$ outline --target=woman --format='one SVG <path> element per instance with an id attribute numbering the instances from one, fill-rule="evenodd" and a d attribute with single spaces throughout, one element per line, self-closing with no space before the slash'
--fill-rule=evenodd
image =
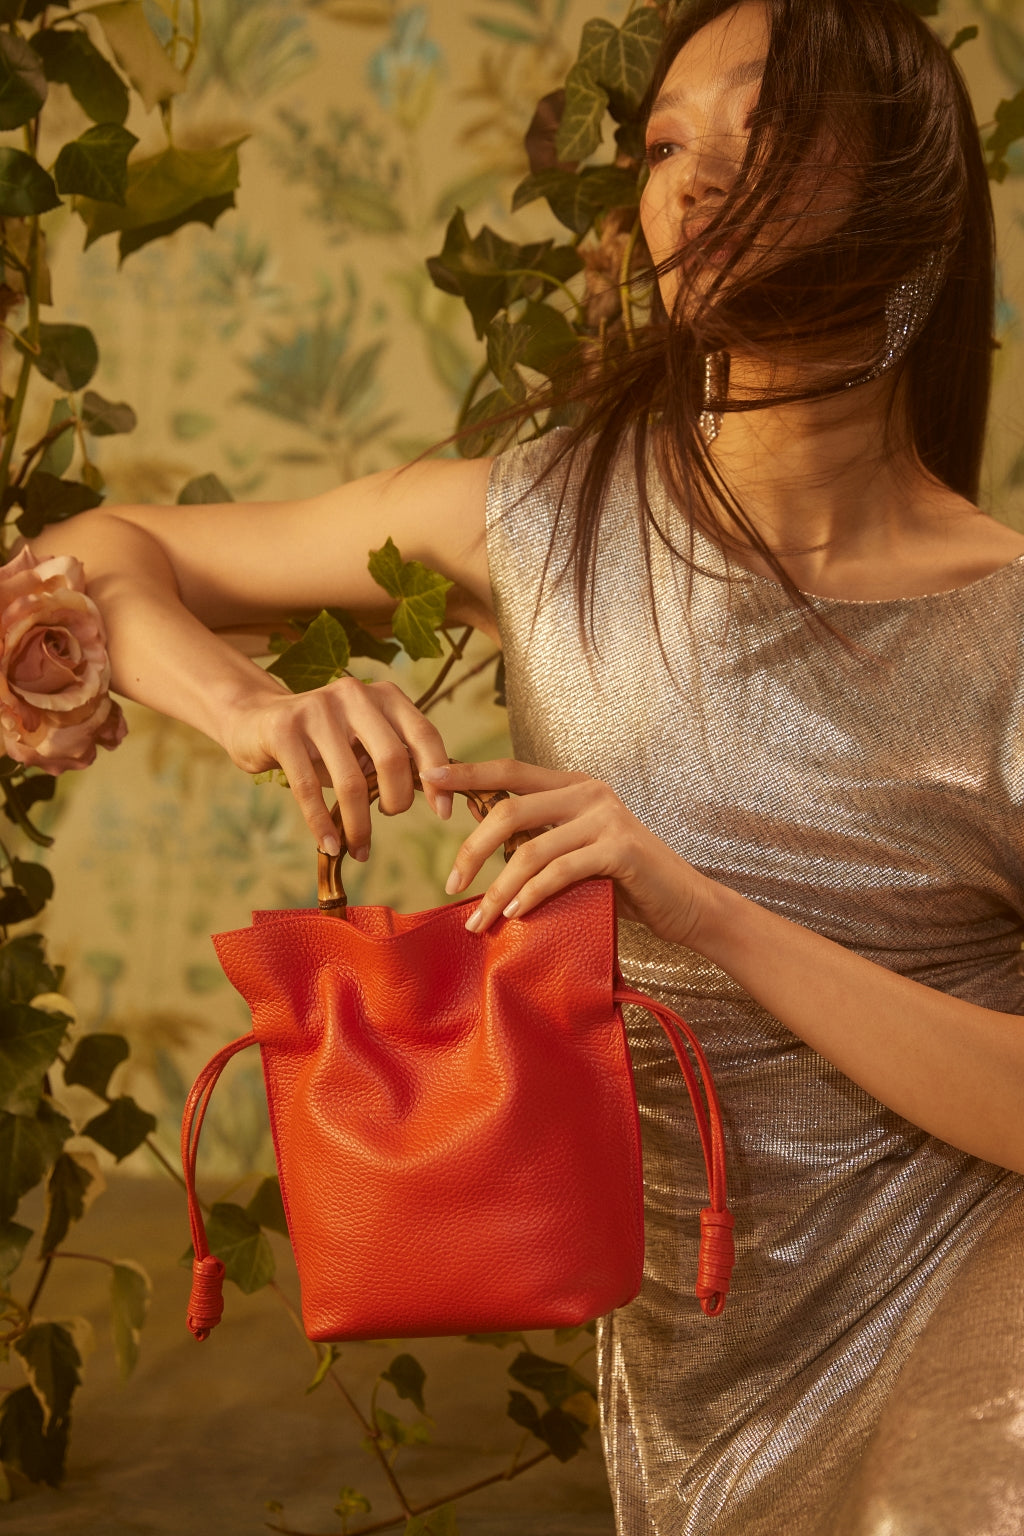
<path id="1" fill-rule="evenodd" d="M 1024 758 L 1020 742 L 1024 540 L 973 507 L 987 398 L 992 297 L 990 226 L 976 133 L 956 71 L 931 33 L 897 0 L 698 0 L 672 32 L 655 76 L 641 221 L 659 281 L 651 326 L 610 385 L 579 383 L 583 426 L 484 463 L 433 462 L 360 481 L 303 504 L 98 511 L 42 535 L 40 551 L 77 553 L 106 616 L 118 690 L 205 729 L 245 771 L 283 767 L 314 837 L 337 850 L 320 783 L 336 789 L 348 847 L 365 859 L 371 832 L 361 761 L 373 759 L 388 812 L 412 802 L 411 758 L 442 817 L 456 788 L 505 786 L 517 793 L 462 844 L 447 890 L 461 891 L 512 827 L 545 827 L 490 884 L 468 926 L 478 931 L 589 875 L 614 878 L 624 919 L 620 962 L 628 979 L 662 994 L 700 1028 L 725 1108 L 739 1259 L 726 1315 L 710 1324 L 686 1294 L 699 1196 L 699 1159 L 666 1054 L 643 1021 L 630 1025 L 645 1134 L 648 1258 L 642 1295 L 603 1323 L 599 1338 L 605 1443 L 620 1531 L 630 1536 L 991 1536 L 1024 1523 L 1020 1430 L 1024 1376 L 1024 1150 L 1021 946 L 1024 930 Z M 364 553 L 388 536 L 454 581 L 451 617 L 499 629 L 506 652 L 516 762 L 447 767 L 443 740 L 393 685 L 343 681 L 296 698 L 218 640 L 210 629 L 334 603 L 381 620 Z"/>

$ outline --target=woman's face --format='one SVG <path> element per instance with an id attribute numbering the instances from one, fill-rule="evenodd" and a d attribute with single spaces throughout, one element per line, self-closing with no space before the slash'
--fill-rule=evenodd
<path id="1" fill-rule="evenodd" d="M 743 165 L 749 139 L 751 118 L 758 104 L 771 35 L 768 7 L 760 0 L 745 0 L 697 32 L 678 53 L 669 70 L 650 114 L 646 139 L 650 175 L 641 200 L 641 224 L 652 258 L 658 264 L 675 256 L 709 225 L 724 203 Z M 839 206 L 848 200 L 850 181 L 835 164 L 835 148 L 822 147 L 811 164 L 796 168 L 785 203 L 773 221 L 770 245 L 779 252 L 791 252 L 838 227 L 844 214 Z M 727 241 L 721 251 L 701 254 L 701 270 L 688 275 L 699 293 L 713 279 L 715 267 L 724 264 L 733 253 Z M 659 278 L 664 305 L 671 314 L 682 272 L 676 267 Z M 762 232 L 754 242 L 755 249 L 765 250 L 767 242 Z"/>

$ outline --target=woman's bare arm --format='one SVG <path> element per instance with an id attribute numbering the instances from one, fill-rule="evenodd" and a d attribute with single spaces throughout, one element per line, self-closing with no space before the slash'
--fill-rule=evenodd
<path id="1" fill-rule="evenodd" d="M 365 785 L 357 754 L 364 749 L 378 770 L 383 808 L 393 812 L 407 807 L 413 795 L 409 755 L 421 769 L 447 760 L 437 731 L 390 682 L 367 687 L 349 678 L 297 697 L 212 631 L 343 605 L 368 621 L 388 619 L 387 599 L 367 572 L 367 553 L 392 537 L 406 559 L 419 559 L 455 582 L 448 604 L 452 617 L 486 626 L 491 614 L 484 534 L 487 461 L 433 461 L 363 479 L 306 501 L 167 508 L 140 506 L 97 510 L 46 530 L 32 544 L 38 555 L 73 554 L 83 562 L 89 591 L 105 616 L 114 690 L 197 727 L 223 746 L 238 766 L 254 773 L 278 765 L 285 771 L 313 834 L 327 847 L 335 837 L 324 803 L 321 782 L 331 782 L 341 803 L 346 840 L 355 851 L 368 847 L 370 827 Z M 434 807 L 445 815 L 451 800 L 433 791 Z"/>

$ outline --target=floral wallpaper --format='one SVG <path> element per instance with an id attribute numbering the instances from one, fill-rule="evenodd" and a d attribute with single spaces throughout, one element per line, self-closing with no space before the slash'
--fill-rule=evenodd
<path id="1" fill-rule="evenodd" d="M 462 305 L 433 287 L 425 268 L 455 207 L 520 239 L 550 234 L 543 203 L 510 216 L 510 192 L 527 167 L 521 141 L 537 100 L 564 80 L 584 20 L 597 14 L 621 21 L 626 0 L 204 0 L 202 45 L 188 93 L 176 108 L 176 133 L 188 145 L 242 138 L 239 204 L 211 229 L 192 225 L 116 264 L 108 241 L 80 253 L 78 225 L 55 226 L 50 250 L 67 318 L 89 323 L 101 343 L 101 392 L 133 402 L 141 423 L 135 435 L 104 440 L 103 468 L 113 501 L 174 502 L 186 480 L 213 472 L 237 500 L 306 495 L 410 457 L 447 434 L 479 358 Z M 89 1026 L 123 1028 L 133 1041 L 132 1092 L 160 1116 L 163 1141 L 173 1147 L 178 1111 L 194 1071 L 217 1044 L 246 1028 L 246 1013 L 217 967 L 208 934 L 247 923 L 252 907 L 312 904 L 314 885 L 312 847 L 287 794 L 274 784 L 254 784 L 198 734 L 132 707 L 128 742 L 85 774 L 64 776 L 49 815 L 59 834 L 51 859 L 59 894 L 47 922 L 54 955 L 69 966 L 69 991 Z M 999 513 L 1024 527 L 1024 411 L 1020 393 L 1024 156 L 996 195 L 1004 262 L 996 418 L 986 495 Z M 421 811 L 380 826 L 370 865 L 352 875 L 353 898 L 410 907 L 440 902 L 455 834 Z M 956 0 L 937 19 L 944 32 L 980 22 L 983 34 L 961 53 L 984 118 L 998 99 L 1024 87 L 1024 23 L 1016 0 Z M 239 1064 L 214 1109 L 203 1157 L 228 1176 L 270 1163 L 258 1066 Z M 435 715 L 454 755 L 485 756 L 505 751 L 504 719 L 487 672 Z M 153 122 L 131 123 L 144 142 Z"/>

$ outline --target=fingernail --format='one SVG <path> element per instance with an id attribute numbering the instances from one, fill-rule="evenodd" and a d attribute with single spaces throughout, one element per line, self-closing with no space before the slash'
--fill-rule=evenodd
<path id="1" fill-rule="evenodd" d="M 324 853 L 330 856 L 336 857 L 340 854 L 341 848 L 340 838 L 334 832 L 324 837 L 321 842 L 321 848 Z"/>
<path id="2" fill-rule="evenodd" d="M 482 923 L 483 919 L 482 909 L 478 907 L 466 922 L 465 927 L 468 932 L 477 932 Z"/>
<path id="3" fill-rule="evenodd" d="M 451 818 L 453 806 L 453 797 L 449 794 L 441 794 L 436 797 L 435 804 L 436 813 L 441 819 L 446 820 Z"/>
<path id="4" fill-rule="evenodd" d="M 421 782 L 424 781 L 433 783 L 442 782 L 450 775 L 450 767 L 446 767 L 428 768 L 420 771 L 420 776 Z"/>
<path id="5" fill-rule="evenodd" d="M 521 902 L 516 898 L 511 901 L 503 911 L 503 915 L 507 918 L 512 918 L 518 910 Z"/>
<path id="6" fill-rule="evenodd" d="M 352 852 L 352 857 L 359 862 L 365 862 L 369 859 L 370 849 L 369 845 L 363 845 Z"/>
<path id="7" fill-rule="evenodd" d="M 454 867 L 450 873 L 445 886 L 445 892 L 449 895 L 454 895 L 462 888 L 462 877 L 457 867 Z"/>

